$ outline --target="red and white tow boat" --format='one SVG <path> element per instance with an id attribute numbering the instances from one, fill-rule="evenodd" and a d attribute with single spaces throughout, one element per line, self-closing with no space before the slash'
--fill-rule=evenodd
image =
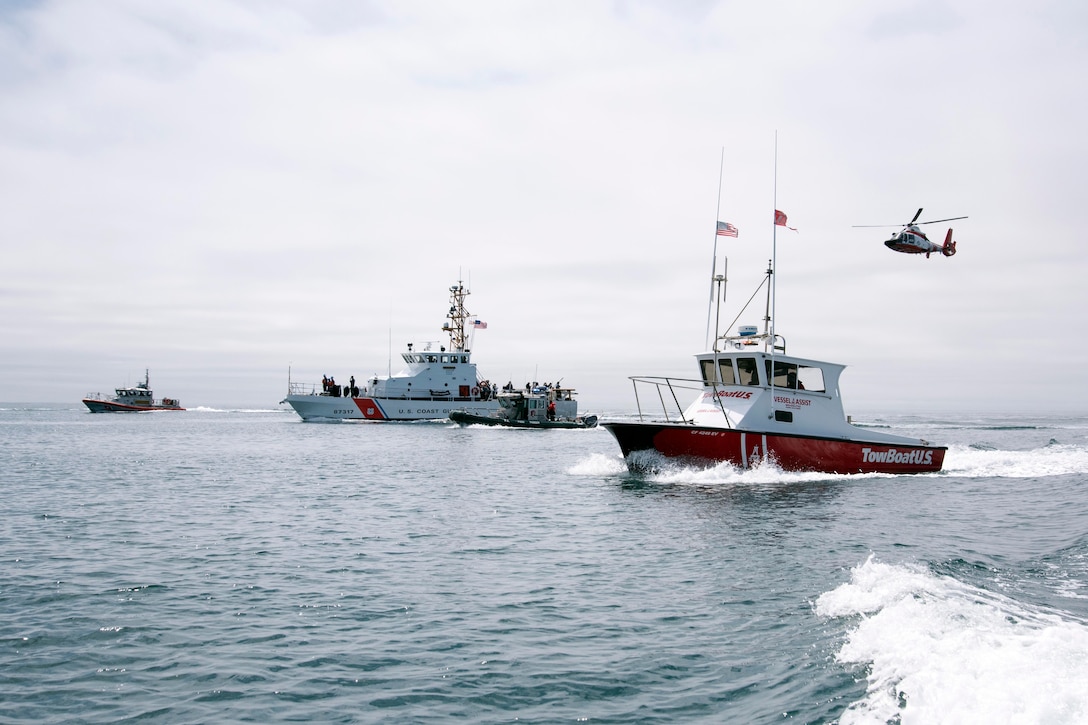
<path id="1" fill-rule="evenodd" d="M 712 350 L 696 355 L 700 377 L 695 379 L 656 377 L 632 377 L 639 409 L 637 422 L 601 422 L 615 436 L 630 469 L 637 470 L 653 463 L 632 455 L 639 451 L 655 451 L 662 456 L 699 463 L 728 462 L 740 468 L 751 468 L 767 460 L 786 470 L 847 474 L 860 473 L 898 474 L 935 472 L 941 470 L 946 449 L 924 440 L 874 431 L 852 425 L 845 416 L 838 384 L 844 365 L 786 355 L 784 340 L 770 328 L 773 284 L 773 262 L 767 270 L 768 299 L 766 319 L 768 326 L 761 335 L 755 326 L 740 326 L 735 335 L 715 336 Z M 660 401 L 665 411 L 664 420 L 651 420 L 643 414 L 640 389 Z M 697 391 L 696 400 L 682 409 L 679 396 L 689 395 L 691 390 Z M 725 275 L 712 275 L 712 285 L 724 285 Z"/>
<path id="2" fill-rule="evenodd" d="M 113 412 L 181 411 L 185 410 L 177 399 L 165 398 L 156 401 L 153 397 L 153 393 L 149 386 L 149 372 L 145 369 L 145 381 L 132 387 L 126 387 L 116 388 L 114 397 L 110 397 L 101 393 L 89 393 L 82 401 L 92 413 Z"/>

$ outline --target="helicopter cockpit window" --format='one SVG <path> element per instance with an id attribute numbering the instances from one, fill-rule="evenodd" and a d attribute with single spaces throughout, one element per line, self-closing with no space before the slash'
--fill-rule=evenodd
<path id="1" fill-rule="evenodd" d="M 738 371 L 740 384 L 745 385 L 759 385 L 757 360 L 754 358 L 737 358 L 736 362 Z"/>

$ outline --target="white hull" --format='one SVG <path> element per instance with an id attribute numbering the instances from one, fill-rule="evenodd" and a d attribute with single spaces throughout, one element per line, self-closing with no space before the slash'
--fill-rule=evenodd
<path id="1" fill-rule="evenodd" d="M 290 404 L 303 420 L 349 420 L 402 421 L 447 419 L 451 411 L 460 409 L 486 416 L 500 408 L 494 396 L 498 388 L 478 376 L 466 331 L 486 327 L 485 323 L 474 319 L 463 305 L 468 292 L 460 282 L 450 288 L 449 320 L 441 329 L 449 335 L 449 346 L 430 342 L 419 344 L 410 343 L 401 355 L 406 367 L 400 372 L 387 376 L 371 376 L 357 385 L 353 375 L 347 385 L 339 385 L 331 378 L 323 378 L 322 385 L 288 382 L 288 395 L 282 402 Z"/>
<path id="2" fill-rule="evenodd" d="M 353 420 L 400 421 L 448 419 L 451 411 L 462 410 L 479 415 L 488 415 L 498 410 L 498 401 L 434 400 L 413 400 L 365 397 L 334 397 L 322 395 L 295 395 L 287 395 L 284 401 L 294 409 L 303 420 Z"/>

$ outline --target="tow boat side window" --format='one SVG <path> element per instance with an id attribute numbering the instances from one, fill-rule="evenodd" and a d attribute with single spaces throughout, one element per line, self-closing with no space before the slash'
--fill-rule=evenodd
<path id="1" fill-rule="evenodd" d="M 799 366 L 798 375 L 799 388 L 815 392 L 825 392 L 826 388 L 822 369 L 818 367 L 806 366 Z"/>
<path id="2" fill-rule="evenodd" d="M 815 392 L 825 392 L 825 386 L 821 368 L 779 361 L 775 361 L 774 368 L 773 383 L 775 387 L 804 390 Z M 771 368 L 771 360 L 765 360 L 766 373 L 770 376 Z"/>
<path id="3" fill-rule="evenodd" d="M 759 385 L 757 360 L 754 358 L 737 358 L 736 362 L 738 371 L 740 384 L 745 385 Z"/>
<path id="4" fill-rule="evenodd" d="M 774 373 L 772 377 L 771 372 L 771 360 L 765 360 L 765 366 L 767 375 L 771 378 L 775 387 L 797 389 L 797 365 L 793 363 L 789 363 L 776 360 L 774 363 Z"/>

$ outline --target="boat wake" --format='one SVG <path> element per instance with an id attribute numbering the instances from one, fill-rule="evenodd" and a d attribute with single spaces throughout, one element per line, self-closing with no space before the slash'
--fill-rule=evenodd
<path id="1" fill-rule="evenodd" d="M 1080 445 L 1059 444 L 1053 441 L 1047 445 L 1029 450 L 1003 450 L 981 445 L 951 446 L 946 456 L 943 475 L 974 478 L 1030 478 L 1076 474 L 1088 474 L 1088 449 Z"/>
<path id="2" fill-rule="evenodd" d="M 848 629 L 835 659 L 848 667 L 863 667 L 868 681 L 866 696 L 848 706 L 839 723 L 932 722 L 1007 722 L 1013 715 L 1017 722 L 1059 723 L 1081 722 L 1088 709 L 1088 691 L 1082 685 L 1088 678 L 1088 624 L 1063 613 L 1016 601 L 947 576 L 938 576 L 921 566 L 884 564 L 871 557 L 851 571 L 849 581 L 818 597 L 814 611 L 821 617 L 844 620 Z"/>
<path id="3" fill-rule="evenodd" d="M 293 413 L 293 411 L 287 410 L 280 408 L 219 408 L 207 406 L 197 406 L 188 408 L 189 411 L 199 412 L 220 413 Z"/>
<path id="4" fill-rule="evenodd" d="M 595 454 L 577 464 L 567 471 L 573 475 L 606 476 L 619 476 L 653 484 L 703 486 L 788 484 L 857 479 L 857 475 L 832 474 L 817 472 L 800 472 L 783 470 L 772 461 L 765 461 L 749 469 L 741 469 L 727 462 L 710 465 L 686 462 L 682 460 L 665 456 L 653 450 L 631 452 L 626 462 L 622 457 Z M 866 474 L 865 478 L 880 477 L 895 477 L 891 474 Z"/>
<path id="5" fill-rule="evenodd" d="M 628 469 L 623 459 L 616 455 L 608 455 L 596 453 L 589 456 L 585 459 L 577 461 L 574 465 L 567 469 L 567 473 L 571 475 L 596 477 L 622 475 L 627 473 Z"/>
<path id="6" fill-rule="evenodd" d="M 646 482 L 668 485 L 779 484 L 836 481 L 845 482 L 878 478 L 896 478 L 898 474 L 835 474 L 783 470 L 772 461 L 763 462 L 749 469 L 740 469 L 727 462 L 709 465 L 668 457 L 651 450 L 632 452 L 626 461 L 621 457 L 595 454 L 573 466 L 568 472 L 574 475 L 607 476 L 626 476 Z M 1031 450 L 1005 450 L 976 445 L 951 446 L 945 460 L 944 470 L 938 473 L 910 474 L 915 477 L 1007 479 L 1036 478 L 1067 475 L 1088 474 L 1088 447 L 1053 443 Z"/>

